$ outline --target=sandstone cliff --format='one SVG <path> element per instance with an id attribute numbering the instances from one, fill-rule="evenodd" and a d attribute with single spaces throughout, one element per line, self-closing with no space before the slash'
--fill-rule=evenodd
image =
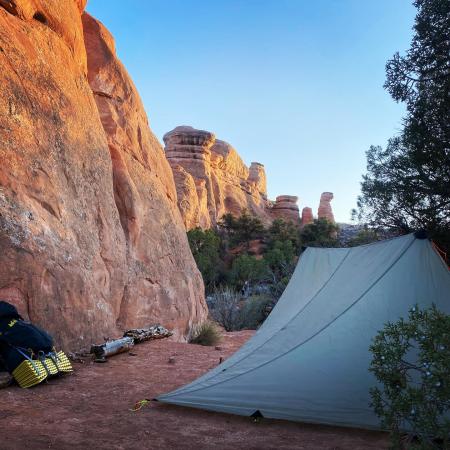
<path id="1" fill-rule="evenodd" d="M 0 298 L 16 303 L 22 313 L 54 334 L 59 344 L 69 347 L 81 346 L 117 333 L 124 327 L 140 326 L 157 321 L 174 328 L 178 337 L 185 336 L 191 326 L 206 316 L 202 282 L 190 252 L 176 201 L 176 193 L 172 174 L 161 147 L 151 132 L 139 97 L 125 70 L 115 56 L 113 38 L 103 26 L 87 15 L 81 17 L 84 0 L 0 0 L 0 196 Z"/>

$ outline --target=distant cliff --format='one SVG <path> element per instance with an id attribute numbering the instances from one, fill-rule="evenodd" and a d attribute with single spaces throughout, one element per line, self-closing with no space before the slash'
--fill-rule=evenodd
<path id="1" fill-rule="evenodd" d="M 269 224 L 277 218 L 291 221 L 300 226 L 304 226 L 314 220 L 312 209 L 305 206 L 300 219 L 297 196 L 287 195 L 278 196 L 274 202 L 267 198 L 267 179 L 264 167 L 261 163 L 253 162 L 247 167 L 235 149 L 227 142 L 217 139 L 214 133 L 185 126 L 180 126 L 164 135 L 166 157 L 173 171 L 177 194 L 178 206 L 187 230 L 197 227 L 205 229 L 215 226 L 224 214 L 230 213 L 238 217 L 244 209 L 261 218 L 264 223 Z M 334 222 L 330 203 L 334 194 L 326 192 L 322 194 L 318 211 L 318 218 L 322 217 Z"/>

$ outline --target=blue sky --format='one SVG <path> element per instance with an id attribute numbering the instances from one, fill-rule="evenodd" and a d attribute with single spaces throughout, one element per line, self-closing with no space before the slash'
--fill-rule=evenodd
<path id="1" fill-rule="evenodd" d="M 130 73 L 143 99 L 152 129 L 161 140 L 164 133 L 179 125 L 187 125 L 215 132 L 216 136 L 232 144 L 247 164 L 257 160 L 265 165 L 268 178 L 269 197 L 286 194 L 299 196 L 299 207 L 311 206 L 316 213 L 321 191 L 334 191 L 333 207 L 337 221 L 349 221 L 350 211 L 355 205 L 365 167 L 365 152 L 371 144 L 384 145 L 388 138 L 400 130 L 404 106 L 395 103 L 383 89 L 385 64 L 395 51 L 404 52 L 409 46 L 415 12 L 410 0 L 153 0 L 89 0 L 87 10 L 106 25 L 115 37 L 118 54 Z"/>

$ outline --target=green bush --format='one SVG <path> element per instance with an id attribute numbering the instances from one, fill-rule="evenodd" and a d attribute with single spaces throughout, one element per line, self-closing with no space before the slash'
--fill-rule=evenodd
<path id="1" fill-rule="evenodd" d="M 264 294 L 254 295 L 243 301 L 239 293 L 228 288 L 223 288 L 216 291 L 211 297 L 210 318 L 223 327 L 227 332 L 236 331 L 243 329 L 257 329 L 266 319 L 271 308 L 276 302 L 272 296 Z"/>
<path id="2" fill-rule="evenodd" d="M 313 222 L 303 227 L 300 233 L 300 241 L 302 245 L 314 247 L 338 247 L 337 233 L 339 229 L 337 225 L 324 218 L 316 219 Z"/>
<path id="3" fill-rule="evenodd" d="M 220 342 L 221 338 L 220 330 L 218 328 L 213 322 L 207 321 L 194 328 L 191 336 L 189 340 L 189 343 L 201 345 L 206 346 L 213 346 Z"/>
<path id="4" fill-rule="evenodd" d="M 300 235 L 298 226 L 291 221 L 286 221 L 279 218 L 275 219 L 269 228 L 267 234 L 267 244 L 269 251 L 275 246 L 277 242 L 290 242 L 296 255 L 300 253 L 301 248 L 300 241 Z"/>
<path id="5" fill-rule="evenodd" d="M 224 214 L 216 229 L 206 230 L 198 228 L 187 231 L 188 239 L 192 253 L 203 278 L 207 295 L 213 295 L 218 286 L 226 286 L 230 289 L 238 291 L 245 287 L 247 293 L 257 284 L 261 283 L 267 286 L 273 295 L 279 297 L 283 291 L 294 270 L 301 248 L 299 228 L 294 223 L 280 219 L 274 220 L 270 227 L 266 228 L 260 219 L 244 210 L 240 217 L 235 217 L 231 214 Z M 258 258 L 249 254 L 251 244 L 254 240 L 258 241 Z"/>
<path id="6" fill-rule="evenodd" d="M 365 228 L 361 230 L 347 242 L 347 247 L 353 247 L 367 244 L 377 242 L 380 238 L 376 230 L 368 228 Z"/>
<path id="7" fill-rule="evenodd" d="M 237 257 L 233 262 L 229 276 L 229 281 L 232 286 L 238 289 L 242 288 L 246 282 L 251 284 L 262 281 L 267 278 L 267 265 L 265 260 L 256 258 L 249 255 L 244 254 Z"/>
<path id="8" fill-rule="evenodd" d="M 277 241 L 273 242 L 272 247 L 265 253 L 264 257 L 268 270 L 269 279 L 275 287 L 279 282 L 285 278 L 291 279 L 290 278 L 295 268 L 296 261 L 297 259 L 292 241 Z"/>
<path id="9" fill-rule="evenodd" d="M 240 310 L 239 317 L 240 315 L 240 329 L 257 329 L 265 320 L 274 304 L 274 300 L 271 296 L 263 295 L 249 297 L 244 303 Z"/>
<path id="10" fill-rule="evenodd" d="M 383 426 L 390 431 L 393 448 L 421 449 L 450 448 L 450 316 L 438 311 L 435 306 L 427 310 L 420 310 L 417 306 L 411 309 L 408 320 L 401 319 L 395 323 L 388 323 L 375 337 L 370 349 L 373 354 L 370 370 L 382 386 L 371 388 L 372 405 Z M 401 436 L 404 430 L 409 430 L 405 437 L 408 442 L 405 446 Z"/>
<path id="11" fill-rule="evenodd" d="M 270 291 L 273 298 L 278 299 L 280 298 L 287 286 L 291 278 L 292 274 L 292 273 L 288 275 L 287 275 L 277 282 L 272 284 L 270 287 Z"/>
<path id="12" fill-rule="evenodd" d="M 230 213 L 224 215 L 219 225 L 221 229 L 225 231 L 231 247 L 235 247 L 244 244 L 246 250 L 249 250 L 250 242 L 255 239 L 260 239 L 264 237 L 266 233 L 264 226 L 260 218 L 251 214 L 245 209 L 240 216 L 236 218 Z"/>
<path id="13" fill-rule="evenodd" d="M 207 292 L 211 292 L 221 276 L 221 272 L 223 264 L 220 258 L 220 246 L 221 244 L 219 236 L 212 230 L 203 230 L 200 228 L 196 228 L 187 232 L 188 239 L 190 247 L 198 268 L 202 275 L 205 286 Z"/>

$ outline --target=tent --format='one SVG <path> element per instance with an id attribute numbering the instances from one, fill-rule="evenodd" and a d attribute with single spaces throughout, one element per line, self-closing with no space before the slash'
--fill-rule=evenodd
<path id="1" fill-rule="evenodd" d="M 189 384 L 156 399 L 162 402 L 248 416 L 259 412 L 263 417 L 367 428 L 379 428 L 379 421 L 369 405 L 370 401 L 369 389 L 376 384 L 375 378 L 368 370 L 371 359 L 369 348 L 372 339 L 385 323 L 407 316 L 410 309 L 416 303 L 423 308 L 435 305 L 444 312 L 450 313 L 450 272 L 428 239 L 420 239 L 412 234 L 388 240 L 352 248 L 306 248 L 288 286 L 273 311 L 251 340 L 231 357 L 203 376 Z"/>

